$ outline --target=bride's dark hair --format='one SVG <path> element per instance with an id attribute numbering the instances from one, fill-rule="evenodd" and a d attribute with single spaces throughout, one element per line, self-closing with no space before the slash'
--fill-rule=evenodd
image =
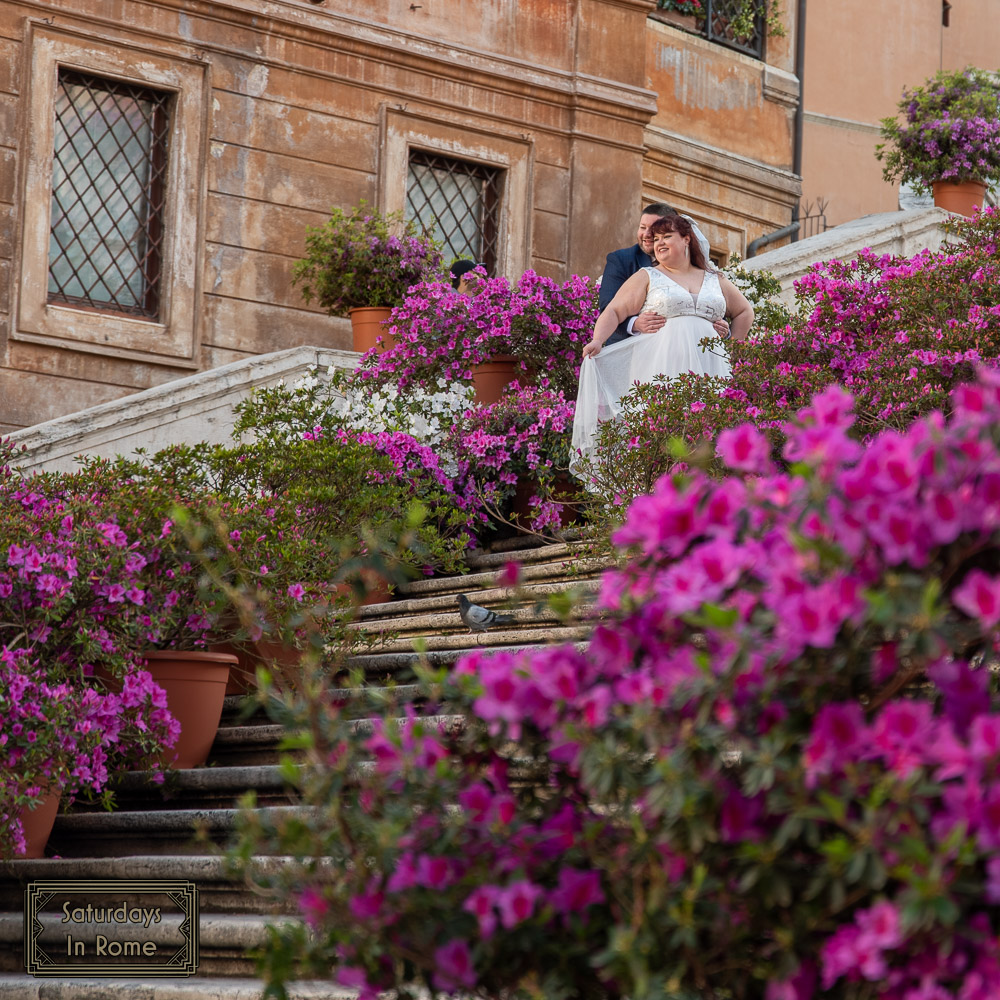
<path id="1" fill-rule="evenodd" d="M 683 237 L 689 237 L 690 259 L 692 265 L 703 270 L 707 270 L 708 266 L 690 222 L 682 216 L 678 214 L 659 219 L 649 227 L 649 233 L 654 237 L 673 231 Z"/>

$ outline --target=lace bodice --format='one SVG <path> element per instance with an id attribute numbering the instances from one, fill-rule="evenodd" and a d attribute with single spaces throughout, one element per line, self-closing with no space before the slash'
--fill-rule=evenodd
<path id="1" fill-rule="evenodd" d="M 700 292 L 694 297 L 683 287 L 655 267 L 645 267 L 650 280 L 643 311 L 653 311 L 668 318 L 680 316 L 697 316 L 711 322 L 725 316 L 726 304 L 716 271 L 706 271 Z"/>

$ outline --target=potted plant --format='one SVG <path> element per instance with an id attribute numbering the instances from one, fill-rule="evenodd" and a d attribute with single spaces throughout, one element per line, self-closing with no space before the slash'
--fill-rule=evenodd
<path id="1" fill-rule="evenodd" d="M 155 767 L 157 756 L 174 743 L 178 734 L 177 723 L 167 711 L 164 693 L 134 661 L 127 666 L 121 692 L 108 692 L 81 680 L 65 680 L 58 668 L 42 661 L 33 650 L 5 648 L 0 655 L 0 717 L 4 721 L 0 750 L 0 856 L 41 857 L 60 803 L 70 803 L 79 793 L 103 794 L 108 805 L 111 800 L 107 786 L 112 775 L 122 766 Z"/>
<path id="2" fill-rule="evenodd" d="M 569 450 L 575 404 L 558 390 L 533 386 L 522 387 L 515 383 L 511 391 L 494 405 L 473 408 L 460 415 L 450 429 L 444 443 L 446 453 L 453 456 L 459 477 L 465 484 L 465 493 L 475 497 L 494 523 L 511 520 L 519 528 L 538 533 L 551 533 L 564 527 L 572 518 L 572 506 L 567 503 L 574 493 L 568 479 Z"/>
<path id="3" fill-rule="evenodd" d="M 705 9 L 699 0 L 658 0 L 657 9 L 652 16 L 663 22 L 693 33 L 700 33 L 704 27 Z"/>
<path id="4" fill-rule="evenodd" d="M 409 287 L 422 281 L 444 277 L 441 251 L 432 240 L 421 234 L 415 222 L 403 219 L 402 213 L 381 214 L 370 209 L 364 200 L 351 213 L 334 208 L 329 220 L 321 226 L 307 228 L 306 256 L 294 266 L 293 281 L 300 286 L 306 303 L 316 300 L 331 316 L 351 318 L 355 350 L 364 352 L 377 346 L 383 323 L 392 308 L 402 303 Z"/>
<path id="5" fill-rule="evenodd" d="M 885 141 L 876 147 L 876 157 L 883 164 L 883 178 L 889 182 L 901 181 L 923 191 L 933 191 L 936 205 L 960 214 L 973 215 L 973 205 L 984 205 L 985 184 L 1000 179 L 1000 92 L 989 74 L 976 68 L 968 67 L 957 71 L 941 71 L 922 86 L 904 92 L 897 109 L 902 116 L 882 119 L 881 132 Z"/>
<path id="6" fill-rule="evenodd" d="M 706 25 L 706 4 L 697 0 L 658 0 L 657 9 L 652 16 L 659 20 L 693 33 L 705 33 L 708 28 L 711 37 L 719 38 L 724 31 L 725 36 L 741 42 L 752 38 L 756 35 L 758 18 L 763 16 L 766 30 L 770 35 L 782 38 L 785 34 L 781 6 L 778 0 L 732 0 L 714 5 L 712 10 L 714 25 Z"/>
<path id="7" fill-rule="evenodd" d="M 371 353 L 363 359 L 354 379 L 360 384 L 380 388 L 392 387 L 404 394 L 415 392 L 433 393 L 449 386 L 475 386 L 476 368 L 502 356 L 511 359 L 507 379 L 537 380 L 539 385 L 575 395 L 583 345 L 589 340 L 597 314 L 597 287 L 586 278 L 575 276 L 562 283 L 527 270 L 514 285 L 504 277 L 489 278 L 480 272 L 470 296 L 440 284 L 426 282 L 412 288 L 404 303 L 392 311 L 390 330 L 396 344 L 382 355 Z M 498 400 L 495 389 L 492 395 L 478 399 L 487 405 Z"/>

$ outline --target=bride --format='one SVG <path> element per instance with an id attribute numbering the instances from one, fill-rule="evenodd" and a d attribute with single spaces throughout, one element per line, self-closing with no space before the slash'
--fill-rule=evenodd
<path id="1" fill-rule="evenodd" d="M 699 341 L 717 335 L 713 323 L 728 314 L 731 318 L 730 337 L 737 341 L 745 340 L 755 316 L 751 305 L 734 284 L 707 264 L 690 222 L 680 215 L 660 219 L 652 226 L 654 266 L 643 268 L 627 280 L 598 319 L 590 342 L 584 347 L 573 432 L 571 470 L 576 473 L 582 461 L 592 455 L 598 423 L 616 417 L 621 409 L 620 400 L 636 382 L 650 382 L 655 375 L 675 376 L 687 372 L 728 378 L 731 370 L 725 351 L 700 348 Z M 655 333 L 634 335 L 605 349 L 604 344 L 622 321 L 647 310 L 661 314 L 668 321 Z"/>

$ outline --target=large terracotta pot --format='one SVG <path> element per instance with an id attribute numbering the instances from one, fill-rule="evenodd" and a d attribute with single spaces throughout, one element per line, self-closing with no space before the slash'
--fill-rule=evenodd
<path id="1" fill-rule="evenodd" d="M 16 856 L 31 859 L 44 858 L 44 851 L 56 819 L 61 799 L 61 792 L 50 792 L 45 794 L 42 801 L 33 807 L 22 810 L 19 815 L 26 843 L 25 852 Z"/>
<path id="2" fill-rule="evenodd" d="M 181 731 L 176 747 L 164 751 L 160 761 L 163 766 L 184 769 L 201 766 L 206 761 L 219 725 L 231 666 L 237 665 L 237 657 L 231 654 L 195 651 L 151 651 L 143 654 L 146 665 L 155 682 L 166 691 L 168 709 L 180 723 Z"/>
<path id="3" fill-rule="evenodd" d="M 937 181 L 932 184 L 934 201 L 935 205 L 948 211 L 970 217 L 974 214 L 976 206 L 981 207 L 985 204 L 985 195 L 986 187 L 984 183 L 975 181 L 969 181 L 958 183 L 947 181 Z"/>
<path id="4" fill-rule="evenodd" d="M 380 353 L 394 345 L 394 338 L 389 335 L 388 328 L 385 324 L 391 313 L 391 308 L 375 307 L 359 307 L 348 311 L 352 327 L 352 350 L 363 353 L 377 347 Z M 381 336 L 381 344 L 377 341 Z"/>
<path id="5" fill-rule="evenodd" d="M 523 374 L 516 366 L 518 358 L 511 355 L 498 355 L 473 368 L 472 373 L 476 402 L 482 405 L 490 405 L 497 402 L 502 398 L 509 383 Z"/>

